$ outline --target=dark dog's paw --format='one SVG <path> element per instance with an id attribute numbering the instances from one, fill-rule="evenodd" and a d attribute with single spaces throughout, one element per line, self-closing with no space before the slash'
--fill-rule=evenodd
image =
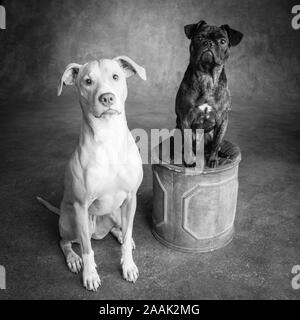
<path id="1" fill-rule="evenodd" d="M 194 168 L 196 166 L 196 162 L 190 163 L 189 164 L 184 161 L 184 166 L 188 168 Z"/>
<path id="2" fill-rule="evenodd" d="M 183 161 L 184 166 L 188 168 L 194 168 L 196 165 L 196 156 L 192 153 L 187 153 L 189 154 L 184 154 Z"/>
<path id="3" fill-rule="evenodd" d="M 209 159 L 208 163 L 208 167 L 213 168 L 219 167 L 218 166 L 218 160 L 216 158 L 212 158 L 210 159 Z"/>

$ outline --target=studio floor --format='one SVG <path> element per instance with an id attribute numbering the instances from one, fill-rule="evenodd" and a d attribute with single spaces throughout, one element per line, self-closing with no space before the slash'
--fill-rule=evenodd
<path id="1" fill-rule="evenodd" d="M 299 119 L 299 108 L 295 105 L 281 105 L 287 112 L 275 112 L 280 107 L 261 103 L 240 105 L 231 112 L 227 138 L 241 147 L 242 153 L 239 174 L 239 191 L 234 240 L 226 247 L 210 253 L 196 254 L 180 253 L 164 247 L 151 235 L 152 175 L 150 165 L 144 165 L 144 179 L 138 194 L 138 205 L 134 226 L 134 238 L 138 248 L 134 252 L 134 258 L 141 275 L 135 285 L 122 280 L 120 265 L 120 246 L 112 236 L 108 235 L 105 239 L 92 242 L 99 273 L 102 280 L 102 286 L 96 293 L 86 291 L 82 286 L 80 274 L 75 275 L 68 271 L 59 247 L 58 218 L 34 200 L 38 194 L 58 206 L 62 195 L 64 167 L 77 141 L 81 119 L 81 113 L 76 99 L 63 98 L 54 101 L 32 102 L 2 102 L 0 112 L 1 131 L 0 138 L 0 174 L 1 178 L 0 193 L 0 264 L 7 268 L 6 290 L 0 290 L 0 299 L 300 299 L 300 290 L 293 290 L 291 285 L 292 275 L 291 270 L 294 265 L 300 264 L 300 231 L 299 200 L 300 180 L 299 151 L 299 127 L 295 119 Z M 173 128 L 175 121 L 171 100 L 167 102 L 127 102 L 127 117 L 130 128 Z"/>

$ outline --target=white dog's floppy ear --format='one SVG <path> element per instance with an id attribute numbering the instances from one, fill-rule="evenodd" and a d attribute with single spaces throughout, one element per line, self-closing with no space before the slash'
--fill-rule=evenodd
<path id="1" fill-rule="evenodd" d="M 63 74 L 59 84 L 58 89 L 57 95 L 60 96 L 64 85 L 71 85 L 75 84 L 75 81 L 79 72 L 79 70 L 81 67 L 81 65 L 76 63 L 70 63 L 66 68 Z"/>
<path id="2" fill-rule="evenodd" d="M 114 58 L 114 60 L 116 60 L 122 68 L 127 78 L 135 74 L 137 74 L 142 78 L 140 79 L 146 80 L 147 78 L 145 69 L 133 61 L 133 60 L 126 56 L 119 56 Z"/>

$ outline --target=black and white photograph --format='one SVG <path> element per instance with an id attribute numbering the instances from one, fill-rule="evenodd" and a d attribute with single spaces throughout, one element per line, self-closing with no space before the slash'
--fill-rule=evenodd
<path id="1" fill-rule="evenodd" d="M 59 0 L 2 0 L 0 4 L 0 266 L 0 300 L 95 300 L 97 308 L 94 318 L 115 316 L 126 318 L 153 315 L 200 315 L 199 300 L 300 300 L 300 290 L 300 1 L 280 0 Z M 148 301 L 138 308 L 123 301 Z M 118 308 L 117 299 L 124 302 Z"/>

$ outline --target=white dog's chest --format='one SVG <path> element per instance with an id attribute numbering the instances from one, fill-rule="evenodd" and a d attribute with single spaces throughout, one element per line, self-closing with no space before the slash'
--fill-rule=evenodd
<path id="1" fill-rule="evenodd" d="M 90 196 L 90 202 L 94 204 L 98 211 L 93 214 L 102 215 L 107 214 L 119 208 L 127 197 L 130 192 L 136 191 L 140 184 L 142 179 L 142 165 L 139 153 L 135 145 L 134 145 L 126 159 L 111 157 L 107 157 L 107 152 L 105 156 L 99 156 L 96 162 L 91 166 L 90 164 L 86 174 L 85 180 L 86 188 Z"/>
<path id="2" fill-rule="evenodd" d="M 92 201 L 98 210 L 93 214 L 102 215 L 107 214 L 112 212 L 119 208 L 127 197 L 129 193 L 137 189 L 140 183 L 142 176 L 141 172 L 138 170 L 134 171 L 127 168 L 127 173 L 123 174 L 123 170 L 114 176 L 107 175 L 105 183 L 103 183 L 102 177 L 98 176 L 99 179 L 97 179 L 97 175 L 93 176 L 92 179 L 94 181 L 90 187 L 92 188 L 91 193 L 91 203 Z M 131 175 L 127 174 L 130 170 Z"/>
<path id="3" fill-rule="evenodd" d="M 119 208 L 127 197 L 127 193 L 123 191 L 119 191 L 115 194 L 107 193 L 103 194 L 97 199 L 93 201 L 94 209 L 92 213 L 92 214 L 97 215 L 103 215 L 111 213 Z"/>

